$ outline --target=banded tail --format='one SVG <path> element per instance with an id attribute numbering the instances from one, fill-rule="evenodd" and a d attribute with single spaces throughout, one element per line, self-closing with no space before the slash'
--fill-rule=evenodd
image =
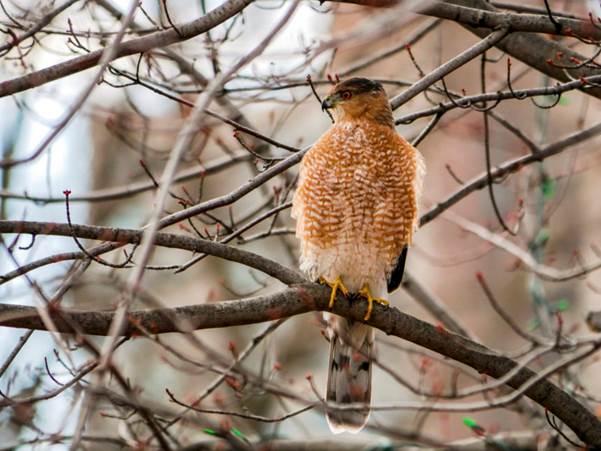
<path id="1" fill-rule="evenodd" d="M 326 400 L 340 404 L 357 403 L 369 404 L 371 399 L 371 383 L 372 363 L 369 358 L 374 350 L 374 330 L 366 325 L 339 317 L 332 317 L 333 332 L 330 341 L 330 359 L 328 373 Z M 370 410 L 329 411 L 326 416 L 329 427 L 333 433 L 349 432 L 358 433 L 368 421 Z"/>

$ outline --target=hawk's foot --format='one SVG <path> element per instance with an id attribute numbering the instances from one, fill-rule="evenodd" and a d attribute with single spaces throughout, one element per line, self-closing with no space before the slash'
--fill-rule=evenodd
<path id="1" fill-rule="evenodd" d="M 330 309 L 333 307 L 334 303 L 338 290 L 344 294 L 345 296 L 349 296 L 349 291 L 343 283 L 341 278 L 338 277 L 332 282 L 327 281 L 324 277 L 319 277 L 319 283 L 327 285 L 332 289 L 331 291 L 330 298 L 328 306 Z"/>
<path id="2" fill-rule="evenodd" d="M 369 284 L 365 283 L 360 290 L 358 294 L 366 299 L 368 304 L 366 313 L 364 317 L 364 321 L 366 321 L 370 318 L 373 308 L 373 303 L 376 302 L 381 304 L 387 306 L 389 305 L 389 301 L 385 299 L 373 297 L 369 288 Z"/>

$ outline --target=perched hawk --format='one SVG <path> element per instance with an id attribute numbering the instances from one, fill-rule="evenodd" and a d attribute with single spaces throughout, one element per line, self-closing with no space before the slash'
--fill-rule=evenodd
<path id="1" fill-rule="evenodd" d="M 322 108 L 331 109 L 335 122 L 319 139 L 303 158 L 300 171 L 299 185 L 293 200 L 292 216 L 297 219 L 296 235 L 300 240 L 300 268 L 312 279 L 326 283 L 332 288 L 330 308 L 338 290 L 354 298 L 362 297 L 367 300 L 365 319 L 369 318 L 374 302 L 387 303 L 383 296 L 400 286 L 407 250 L 417 225 L 417 207 L 425 165 L 419 152 L 395 131 L 392 113 L 387 96 L 381 84 L 364 78 L 352 78 L 336 85 L 322 103 Z M 364 324 L 327 314 L 330 327 L 330 359 L 326 400 L 338 403 L 371 403 L 371 358 L 373 352 L 374 330 Z M 368 420 L 369 410 L 338 411 L 327 414 L 328 423 L 333 432 L 359 432 Z"/>

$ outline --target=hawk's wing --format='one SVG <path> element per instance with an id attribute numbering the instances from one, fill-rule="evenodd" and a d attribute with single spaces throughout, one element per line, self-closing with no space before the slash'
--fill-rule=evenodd
<path id="1" fill-rule="evenodd" d="M 408 246 L 404 246 L 404 247 L 396 262 L 391 271 L 387 283 L 387 287 L 388 293 L 395 291 L 399 287 L 402 282 L 407 254 L 408 250 Z"/>
<path id="2" fill-rule="evenodd" d="M 413 157 L 415 160 L 415 166 L 413 180 L 413 193 L 415 201 L 415 208 L 413 222 L 413 229 L 416 230 L 419 224 L 419 219 L 417 207 L 421 196 L 424 176 L 425 172 L 425 163 L 421 153 L 403 138 L 398 135 L 401 139 L 401 146 L 407 146 L 413 149 Z M 404 245 L 400 254 L 393 265 L 387 280 L 387 287 L 388 293 L 395 291 L 401 285 L 404 272 L 409 243 Z"/>

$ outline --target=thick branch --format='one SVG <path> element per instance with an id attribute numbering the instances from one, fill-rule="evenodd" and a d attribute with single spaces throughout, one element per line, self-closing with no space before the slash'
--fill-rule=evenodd
<path id="1" fill-rule="evenodd" d="M 271 260 L 254 253 L 216 242 L 187 236 L 179 234 L 157 233 L 154 244 L 163 247 L 174 248 L 213 255 L 227 260 L 237 262 L 259 270 L 287 284 L 299 283 L 305 280 L 299 272 L 289 269 Z M 108 241 L 123 244 L 139 244 L 144 230 L 81 225 L 75 224 L 71 225 L 63 223 L 24 221 L 14 221 L 0 220 L 0 233 L 17 233 L 37 235 L 47 235 L 71 237 Z"/>
<path id="2" fill-rule="evenodd" d="M 548 15 L 538 14 L 520 14 L 506 12 L 488 11 L 474 7 L 462 6 L 450 4 L 440 1 L 425 5 L 420 5 L 416 8 L 416 12 L 454 21 L 466 25 L 478 28 L 482 27 L 492 29 L 506 27 L 513 31 L 552 34 L 556 34 L 571 37 L 576 36 L 592 40 L 601 40 L 601 28 L 597 28 L 593 22 L 561 17 L 554 18 L 562 26 L 558 29 L 549 19 Z"/>
<path id="3" fill-rule="evenodd" d="M 180 332 L 182 325 L 193 330 L 249 324 L 292 316 L 312 311 L 328 310 L 329 288 L 314 284 L 295 285 L 277 293 L 245 299 L 182 307 L 130 312 L 126 333 L 133 334 L 139 325 L 154 333 Z M 517 366 L 516 362 L 464 337 L 442 330 L 393 308 L 386 307 L 376 304 L 368 324 L 386 333 L 409 341 L 469 366 L 480 373 L 499 378 Z M 582 404 L 548 380 L 541 380 L 526 390 L 525 395 L 547 409 L 564 422 L 587 444 L 601 447 L 601 422 Z M 113 317 L 113 312 L 93 312 L 61 310 L 52 312 L 51 316 L 58 330 L 67 333 L 71 331 L 69 324 L 76 323 L 84 333 L 102 335 L 107 333 Z M 0 326 L 45 330 L 45 326 L 34 307 L 0 304 Z M 362 321 L 365 311 L 365 302 L 350 302 L 340 296 L 331 312 L 356 321 Z M 537 374 L 525 367 L 507 382 L 510 387 L 518 389 Z"/>
<path id="4" fill-rule="evenodd" d="M 578 61 L 588 61 L 587 57 L 557 42 L 530 32 L 538 32 L 597 38 L 601 36 L 601 31 L 591 23 L 569 18 L 554 18 L 562 26 L 558 30 L 550 20 L 546 22 L 542 16 L 501 12 L 486 0 L 446 0 L 442 2 L 416 2 L 415 12 L 456 21 L 467 29 L 481 38 L 487 37 L 496 27 L 509 27 L 511 34 L 495 44 L 495 46 L 524 63 L 551 77 L 564 82 L 583 77 L 600 74 L 601 70 L 576 63 Z M 586 94 L 601 98 L 601 87 L 586 89 Z M 370 1 L 337 0 L 338 3 L 354 3 L 368 5 Z M 397 2 L 391 1 L 386 3 L 391 5 Z M 560 54 L 562 59 L 557 59 Z"/>
<path id="5" fill-rule="evenodd" d="M 567 81 L 601 73 L 601 71 L 584 66 L 567 69 L 549 63 L 550 60 L 569 66 L 579 66 L 571 61 L 587 61 L 587 57 L 573 51 L 568 47 L 535 34 L 522 32 L 515 32 L 496 44 L 497 47 L 515 58 L 549 76 L 561 81 Z M 445 3 L 487 11 L 498 12 L 487 0 L 447 0 Z M 464 25 L 468 30 L 482 38 L 490 33 L 490 29 L 473 27 L 468 25 Z M 586 93 L 601 99 L 601 88 L 591 88 L 585 90 Z M 563 55 L 560 61 L 556 60 L 558 55 Z"/>
<path id="6" fill-rule="evenodd" d="M 254 0 L 230 0 L 211 11 L 206 15 L 190 22 L 176 26 L 178 30 L 172 29 L 156 32 L 146 36 L 129 40 L 120 44 L 117 49 L 115 59 L 127 56 L 146 52 L 157 47 L 164 47 L 174 43 L 190 39 L 211 29 L 237 14 Z M 89 53 L 43 69 L 12 79 L 0 82 L 0 97 L 6 96 L 21 92 L 90 68 L 98 64 L 105 49 L 100 49 Z"/>

